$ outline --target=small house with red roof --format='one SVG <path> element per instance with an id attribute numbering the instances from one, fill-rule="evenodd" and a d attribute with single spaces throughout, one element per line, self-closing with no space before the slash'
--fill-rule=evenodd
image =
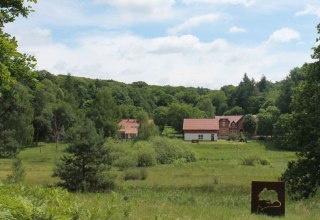
<path id="1" fill-rule="evenodd" d="M 243 132 L 243 122 L 244 116 L 240 115 L 234 116 L 217 116 L 213 119 L 184 119 L 183 124 L 184 140 L 189 141 L 214 141 L 218 140 L 218 137 L 227 137 L 232 134 L 239 135 Z"/>
<path id="2" fill-rule="evenodd" d="M 219 124 L 217 120 L 215 119 L 184 119 L 183 126 L 184 136 L 184 140 L 189 141 L 199 140 L 200 141 L 216 141 L 218 138 Z"/>
<path id="3" fill-rule="evenodd" d="M 121 139 L 125 139 L 128 140 L 137 138 L 138 135 L 139 125 L 138 121 L 135 119 L 124 119 L 119 122 L 120 131 L 119 129 Z"/>

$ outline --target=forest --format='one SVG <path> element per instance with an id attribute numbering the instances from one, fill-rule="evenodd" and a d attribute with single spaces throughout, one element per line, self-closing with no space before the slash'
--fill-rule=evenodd
<path id="1" fill-rule="evenodd" d="M 182 123 L 184 118 L 211 118 L 217 115 L 256 115 L 259 120 L 258 135 L 265 136 L 272 136 L 275 132 L 274 139 L 281 142 L 284 148 L 293 148 L 282 139 L 287 131 L 285 126 L 291 112 L 292 91 L 304 80 L 307 65 L 293 69 L 285 80 L 273 83 L 269 81 L 263 76 L 260 81 L 256 82 L 245 74 L 242 80 L 237 86 L 229 85 L 224 86 L 219 90 L 212 90 L 205 88 L 195 88 L 149 85 L 141 81 L 129 84 L 108 80 L 82 78 L 69 75 L 60 75 L 56 76 L 46 71 L 33 71 L 35 83 L 31 84 L 23 78 L 17 78 L 15 83 L 10 85 L 10 89 L 2 89 L 1 96 L 1 114 L 7 117 L 1 117 L 1 128 L 0 133 L 2 144 L 1 153 L 3 157 L 15 154 L 19 148 L 33 145 L 43 141 L 67 142 L 68 135 L 75 126 L 86 119 L 93 121 L 96 129 L 103 133 L 103 137 L 117 137 L 118 123 L 121 119 L 132 118 L 137 119 L 146 118 L 153 119 L 161 133 L 165 126 L 170 126 L 180 133 L 182 132 Z"/>

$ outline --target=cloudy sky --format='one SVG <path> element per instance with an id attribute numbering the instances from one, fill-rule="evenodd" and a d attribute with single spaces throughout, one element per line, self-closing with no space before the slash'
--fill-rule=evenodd
<path id="1" fill-rule="evenodd" d="M 68 74 L 103 79 L 111 79 L 128 83 L 136 81 L 144 81 L 149 84 L 195 86 L 217 89 L 226 84 L 238 84 L 245 73 L 257 80 L 263 75 L 274 82 L 284 79 L 291 69 L 306 62 L 312 62 L 310 55 L 317 36 L 315 27 L 319 23 L 320 13 L 320 0 L 155 0 L 39 0 L 34 7 L 35 11 L 27 20 L 22 18 L 6 26 L 6 31 L 17 37 L 20 51 L 34 55 L 38 61 L 38 69 L 45 69 L 54 74 Z"/>

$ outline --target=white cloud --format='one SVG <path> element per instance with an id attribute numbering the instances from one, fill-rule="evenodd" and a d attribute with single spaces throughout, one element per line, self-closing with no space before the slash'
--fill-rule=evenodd
<path id="1" fill-rule="evenodd" d="M 127 34 L 115 36 L 105 35 L 83 36 L 74 42 L 79 47 L 70 47 L 64 44 L 54 42 L 49 35 L 50 31 L 40 29 L 33 34 L 34 41 L 27 40 L 28 33 L 21 32 L 20 50 L 35 55 L 38 60 L 38 68 L 47 70 L 55 74 L 65 74 L 69 73 L 80 76 L 104 79 L 111 79 L 129 83 L 135 81 L 143 80 L 150 84 L 164 84 L 218 88 L 223 85 L 230 84 L 238 84 L 245 72 L 254 78 L 258 79 L 264 74 L 274 80 L 279 80 L 287 74 L 288 70 L 307 61 L 309 54 L 277 52 L 271 51 L 270 47 L 263 44 L 251 47 L 232 44 L 223 39 L 216 39 L 210 42 L 203 42 L 198 38 L 192 35 L 158 37 L 149 39 Z M 37 44 L 39 40 L 43 44 Z"/>
<path id="2" fill-rule="evenodd" d="M 284 28 L 277 30 L 272 33 L 267 42 L 270 43 L 275 42 L 282 43 L 289 42 L 293 40 L 299 40 L 300 38 L 300 33 L 295 30 L 288 28 Z"/>
<path id="3" fill-rule="evenodd" d="M 203 15 L 192 17 L 181 24 L 169 29 L 168 30 L 167 32 L 171 34 L 176 34 L 180 32 L 187 31 L 188 31 L 202 24 L 207 23 L 211 23 L 215 21 L 220 18 L 220 15 L 216 14 L 206 14 L 204 15 Z"/>
<path id="4" fill-rule="evenodd" d="M 220 5 L 224 4 L 239 5 L 243 5 L 247 7 L 254 5 L 256 1 L 254 0 L 181 0 L 186 4 L 215 4 Z"/>
<path id="5" fill-rule="evenodd" d="M 296 16 L 311 15 L 317 15 L 315 16 L 320 17 L 320 7 L 317 7 L 313 5 L 308 4 L 305 8 L 304 10 L 296 12 L 295 16 L 296 14 Z"/>
<path id="6" fill-rule="evenodd" d="M 233 26 L 229 28 L 229 33 L 245 33 L 248 31 L 244 28 L 242 28 L 235 26 Z"/>
<path id="7" fill-rule="evenodd" d="M 109 5 L 118 9 L 123 12 L 124 12 L 128 15 L 140 15 L 147 16 L 143 19 L 149 18 L 158 19 L 163 19 L 169 17 L 171 17 L 173 13 L 172 8 L 174 5 L 176 1 L 174 0 L 95 0 L 96 3 L 105 4 Z"/>

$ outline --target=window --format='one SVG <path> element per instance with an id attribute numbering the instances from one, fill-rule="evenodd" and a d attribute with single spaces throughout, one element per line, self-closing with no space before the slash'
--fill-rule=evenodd
<path id="1" fill-rule="evenodd" d="M 225 125 L 225 121 L 223 119 L 222 124 L 223 128 Z"/>
<path id="2" fill-rule="evenodd" d="M 199 140 L 203 140 L 203 135 L 201 134 L 199 134 L 198 137 Z"/>

